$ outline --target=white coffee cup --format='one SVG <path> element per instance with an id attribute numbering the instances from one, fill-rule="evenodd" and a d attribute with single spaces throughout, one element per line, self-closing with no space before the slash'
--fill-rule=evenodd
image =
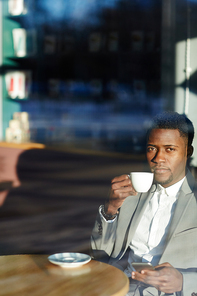
<path id="1" fill-rule="evenodd" d="M 133 186 L 136 191 L 139 192 L 147 192 L 150 188 L 152 184 L 153 180 L 153 178 L 154 174 L 149 172 L 131 172 L 130 174 L 130 178 Z"/>

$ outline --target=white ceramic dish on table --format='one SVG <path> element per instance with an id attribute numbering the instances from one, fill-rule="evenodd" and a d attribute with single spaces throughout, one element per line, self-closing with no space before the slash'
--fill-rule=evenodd
<path id="1" fill-rule="evenodd" d="M 78 267 L 88 263 L 91 259 L 92 258 L 88 255 L 80 253 L 71 253 L 67 252 L 69 253 L 60 253 L 54 254 L 48 257 L 48 260 L 52 263 L 58 265 L 62 267 Z"/>

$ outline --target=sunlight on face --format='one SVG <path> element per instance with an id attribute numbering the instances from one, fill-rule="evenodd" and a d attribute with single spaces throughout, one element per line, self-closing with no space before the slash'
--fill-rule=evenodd
<path id="1" fill-rule="evenodd" d="M 162 129 L 153 129 L 150 134 L 147 144 L 147 160 L 149 164 L 151 170 L 154 174 L 155 181 L 162 185 L 166 187 L 170 186 L 181 180 L 185 176 L 185 172 L 187 160 L 187 145 L 184 137 L 181 137 L 178 130 Z"/>

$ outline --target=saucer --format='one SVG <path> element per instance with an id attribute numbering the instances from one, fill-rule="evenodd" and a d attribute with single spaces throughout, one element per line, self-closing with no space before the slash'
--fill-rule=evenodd
<path id="1" fill-rule="evenodd" d="M 58 265 L 62 267 L 78 267 L 88 263 L 91 259 L 92 258 L 88 255 L 80 253 L 56 253 L 58 254 L 54 254 L 48 257 L 48 260 L 52 263 Z"/>

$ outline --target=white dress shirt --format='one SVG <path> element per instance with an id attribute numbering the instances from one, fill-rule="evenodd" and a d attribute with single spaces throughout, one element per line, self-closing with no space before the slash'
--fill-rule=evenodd
<path id="1" fill-rule="evenodd" d="M 146 208 L 142 218 L 137 228 L 134 236 L 130 244 L 130 248 L 131 250 L 129 254 L 128 265 L 127 270 L 126 268 L 125 273 L 130 277 L 133 270 L 131 264 L 133 262 L 150 262 L 153 266 L 157 265 L 162 254 L 165 244 L 165 240 L 174 211 L 177 199 L 179 194 L 180 188 L 185 178 L 185 176 L 182 180 L 171 186 L 166 188 L 163 187 L 159 184 L 157 184 L 157 188 L 150 200 Z"/>

